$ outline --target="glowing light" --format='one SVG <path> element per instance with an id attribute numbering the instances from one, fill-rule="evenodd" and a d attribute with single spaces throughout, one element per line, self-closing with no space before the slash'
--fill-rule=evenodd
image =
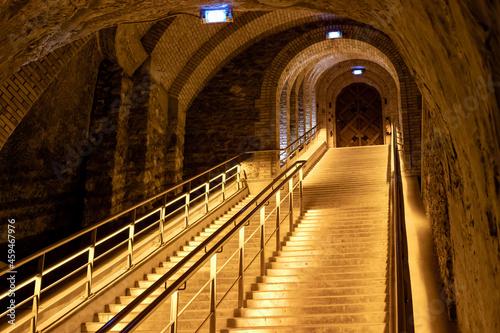
<path id="1" fill-rule="evenodd" d="M 223 8 L 219 9 L 212 9 L 202 10 L 201 15 L 201 17 L 203 21 L 203 23 L 215 23 L 232 22 L 232 14 L 231 9 L 227 8 Z"/>
<path id="2" fill-rule="evenodd" d="M 353 75 L 362 75 L 364 70 L 362 69 L 353 69 Z"/>
<path id="3" fill-rule="evenodd" d="M 329 32 L 327 36 L 328 36 L 329 39 L 333 39 L 340 38 L 342 37 L 342 33 L 339 31 L 331 31 L 333 32 Z"/>

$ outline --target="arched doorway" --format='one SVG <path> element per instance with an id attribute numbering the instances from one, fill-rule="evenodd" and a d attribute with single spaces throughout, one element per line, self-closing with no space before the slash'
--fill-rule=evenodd
<path id="1" fill-rule="evenodd" d="M 383 129 L 381 96 L 375 88 L 363 83 L 355 83 L 345 87 L 338 96 L 336 103 L 337 147 L 348 147 L 359 146 L 380 145 L 384 144 Z"/>

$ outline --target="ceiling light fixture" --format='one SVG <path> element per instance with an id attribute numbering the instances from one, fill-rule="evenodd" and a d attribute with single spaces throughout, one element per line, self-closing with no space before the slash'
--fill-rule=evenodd
<path id="1" fill-rule="evenodd" d="M 231 8 L 225 7 L 219 7 L 217 8 L 210 8 L 201 10 L 201 18 L 203 23 L 216 23 L 233 22 L 233 19 L 232 12 Z"/>
<path id="2" fill-rule="evenodd" d="M 340 38 L 342 37 L 342 33 L 339 31 L 332 31 L 327 34 L 327 38 L 330 39 L 335 39 Z"/>

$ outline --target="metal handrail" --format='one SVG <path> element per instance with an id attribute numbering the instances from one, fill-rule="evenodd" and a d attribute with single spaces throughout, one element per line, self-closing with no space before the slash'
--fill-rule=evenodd
<path id="1" fill-rule="evenodd" d="M 104 333 L 108 332 L 117 324 L 122 320 L 157 289 L 162 286 L 187 263 L 194 257 L 199 254 L 205 252 L 203 256 L 199 259 L 190 267 L 175 281 L 169 286 L 143 310 L 129 322 L 127 326 L 121 330 L 122 333 L 130 332 L 145 319 L 162 303 L 165 298 L 171 296 L 176 303 L 172 307 L 176 311 L 175 316 L 177 316 L 178 306 L 178 291 L 206 262 L 211 261 L 211 279 L 215 280 L 216 270 L 213 266 L 216 259 L 216 255 L 236 232 L 238 232 L 246 225 L 256 212 L 267 206 L 270 199 L 279 192 L 284 184 L 289 183 L 290 205 L 291 212 L 289 212 L 290 224 L 290 231 L 293 231 L 293 191 L 295 188 L 293 185 L 293 179 L 299 172 L 299 180 L 296 185 L 300 186 L 300 192 L 299 196 L 300 204 L 300 215 L 303 214 L 302 196 L 303 192 L 302 182 L 303 178 L 303 168 L 306 163 L 305 161 L 296 161 L 293 165 L 273 180 L 268 186 L 217 230 L 183 258 L 178 263 L 138 296 L 95 333 Z M 229 232 L 213 246 L 207 250 L 208 245 L 224 232 Z M 254 205 L 257 205 L 243 219 L 236 224 L 236 220 L 246 211 Z M 262 251 L 261 258 L 261 274 L 265 269 Z M 261 210 L 261 226 L 263 229 L 263 218 L 264 214 Z M 215 316 L 215 309 L 211 308 L 210 316 Z M 262 233 L 261 235 L 261 243 L 265 244 Z M 271 189 L 271 191 L 265 198 L 261 198 Z M 239 297 L 243 298 L 243 293 L 239 292 Z M 228 231 L 234 222 L 235 227 Z M 277 195 L 277 202 L 282 202 Z M 285 176 L 285 180 L 280 181 Z M 277 234 L 279 238 L 279 229 Z M 279 181 L 279 185 L 275 186 Z"/>
<path id="2" fill-rule="evenodd" d="M 178 223 L 175 216 L 184 214 L 184 229 L 178 231 L 181 233 L 190 226 L 190 210 L 197 210 L 204 205 L 204 212 L 193 220 L 197 221 L 210 212 L 210 192 L 216 191 L 217 196 L 222 196 L 222 202 L 226 200 L 227 184 L 235 187 L 234 192 L 228 195 L 233 195 L 239 192 L 243 187 L 240 175 L 244 153 L 228 160 L 204 172 L 170 188 L 123 211 L 101 221 L 59 241 L 27 257 L 16 262 L 14 268 L 8 266 L 0 271 L 0 277 L 30 262 L 38 262 L 36 273 L 17 283 L 16 292 L 34 282 L 33 293 L 15 305 L 16 309 L 32 299 L 33 303 L 31 314 L 22 322 L 31 321 L 31 332 L 36 332 L 39 324 L 38 317 L 40 312 L 41 294 L 68 279 L 68 275 L 56 280 L 47 287 L 42 287 L 42 280 L 44 276 L 74 260 L 87 256 L 87 262 L 73 269 L 71 275 L 76 271 L 87 271 L 87 275 L 83 282 L 79 282 L 79 287 L 85 286 L 85 299 L 72 307 L 68 311 L 79 305 L 98 291 L 93 289 L 94 265 L 96 261 L 128 244 L 128 249 L 125 254 L 128 262 L 127 269 L 131 269 L 139 260 L 133 258 L 135 238 L 139 236 L 151 241 L 159 237 L 159 247 L 166 245 L 164 232 L 169 220 L 166 211 L 170 204 L 178 201 L 182 203 L 181 208 L 185 208 L 173 214 L 172 219 Z M 46 254 L 84 235 L 90 235 L 90 244 L 77 252 L 46 267 Z M 132 218 L 129 224 L 120 226 L 109 234 L 98 240 L 97 235 L 97 229 L 126 216 L 131 213 Z M 96 257 L 95 248 L 118 235 L 123 235 L 128 231 L 128 238 L 123 241 L 119 240 L 103 253 Z M 135 226 L 151 217 L 155 217 L 155 221 L 135 232 Z M 167 203 L 167 196 L 172 193 L 177 195 L 179 191 L 183 190 L 185 185 L 190 185 L 187 191 Z M 196 180 L 202 179 L 208 175 L 208 180 L 196 189 L 191 189 L 191 183 Z M 146 207 L 163 197 L 164 198 L 161 206 L 152 210 Z M 143 232 L 148 231 L 157 224 L 159 229 L 151 235 L 145 237 Z M 210 172 L 225 166 L 224 171 L 212 178 Z M 190 195 L 204 186 L 203 193 L 190 200 Z M 141 217 L 137 217 L 137 209 L 145 207 L 147 212 Z M 196 208 L 190 207 L 191 202 L 200 201 L 200 198 L 204 199 L 202 203 L 196 205 Z M 6 291 L 0 295 L 0 300 L 6 299 L 11 291 Z M 227 165 L 238 160 L 237 164 L 228 169 Z M 114 277 L 113 282 L 126 272 L 126 271 Z M 139 261 L 144 260 L 155 252 L 153 251 Z M 0 313 L 2 319 L 9 311 Z M 215 181 L 214 186 L 210 184 Z M 120 256 L 120 260 L 124 259 Z"/>
<path id="3" fill-rule="evenodd" d="M 404 201 L 402 183 L 401 168 L 399 156 L 399 152 L 397 138 L 397 129 L 394 123 L 392 134 L 392 144 L 394 168 L 394 179 L 392 188 L 393 194 L 392 198 L 394 211 L 393 216 L 393 221 L 395 229 L 396 282 L 397 296 L 397 322 L 398 332 L 414 333 L 412 296 L 408 258 L 408 249 L 405 220 Z"/>
<path id="4" fill-rule="evenodd" d="M 314 136 L 316 135 L 320 125 L 316 125 L 300 137 L 294 141 L 285 148 L 284 149 L 280 149 L 278 150 L 283 152 L 281 153 L 280 154 L 280 160 L 283 161 L 290 157 L 294 154 L 295 151 L 299 150 L 303 146 L 308 144 L 310 139 L 315 137 Z"/>

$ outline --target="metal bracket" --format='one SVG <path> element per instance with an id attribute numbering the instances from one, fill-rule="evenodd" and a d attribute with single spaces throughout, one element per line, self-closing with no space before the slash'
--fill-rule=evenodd
<path id="1" fill-rule="evenodd" d="M 187 281 L 185 281 L 183 287 L 179 288 L 178 291 L 181 291 L 186 290 L 187 286 Z"/>

